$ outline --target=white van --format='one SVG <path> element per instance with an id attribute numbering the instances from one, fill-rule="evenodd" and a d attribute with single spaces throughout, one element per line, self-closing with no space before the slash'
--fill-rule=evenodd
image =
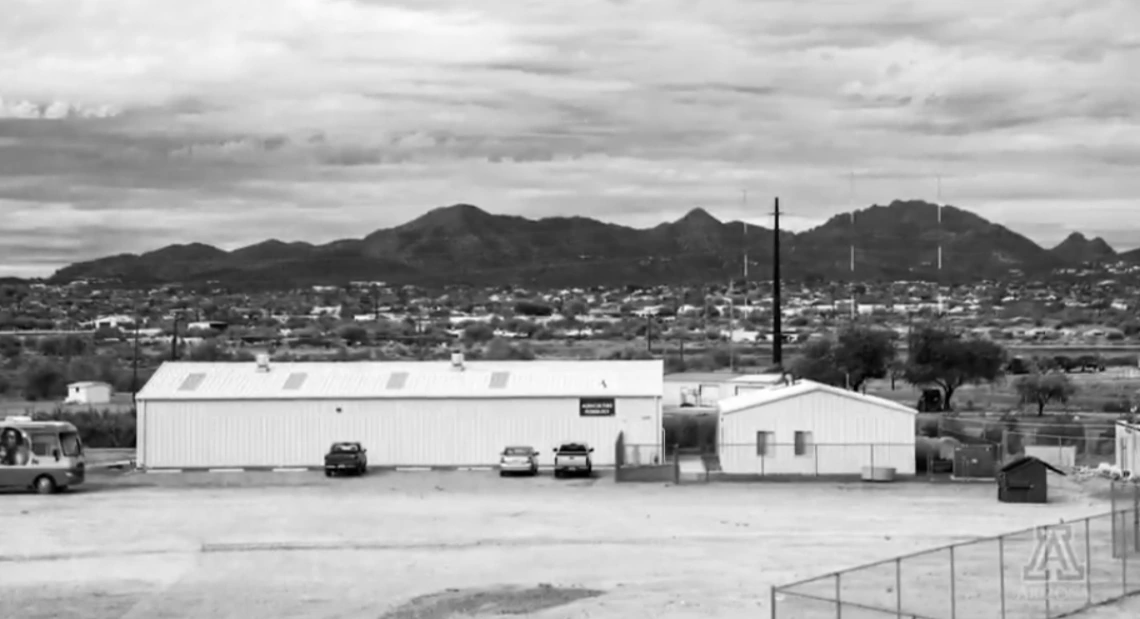
<path id="1" fill-rule="evenodd" d="M 85 460 L 78 430 L 71 423 L 56 421 L 35 421 L 28 417 L 7 417 L 0 419 L 0 489 L 33 489 L 41 494 L 50 494 L 83 483 L 85 479 Z"/>

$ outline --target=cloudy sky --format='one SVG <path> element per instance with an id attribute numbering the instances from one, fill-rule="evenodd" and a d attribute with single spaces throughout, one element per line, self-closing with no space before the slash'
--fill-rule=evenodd
<path id="1" fill-rule="evenodd" d="M 5 0 L 0 44 L 0 275 L 45 275 L 71 261 L 198 240 L 229 249 L 269 238 L 323 242 L 398 224 L 437 206 L 467 201 L 493 212 L 530 216 L 585 215 L 632 225 L 652 225 L 700 205 L 719 217 L 765 223 L 771 197 L 779 194 L 793 228 L 809 227 L 855 204 L 935 197 L 942 176 L 942 201 L 968 208 L 1050 245 L 1074 230 L 1105 237 L 1120 249 L 1140 246 L 1140 79 L 1140 4 L 1133 0 L 949 0 L 855 2 L 846 0 L 580 0 L 573 2 L 526 0 L 194 0 Z"/>

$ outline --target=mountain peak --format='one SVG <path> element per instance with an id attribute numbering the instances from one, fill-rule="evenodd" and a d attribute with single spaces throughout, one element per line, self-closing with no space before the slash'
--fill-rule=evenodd
<path id="1" fill-rule="evenodd" d="M 1116 257 L 1117 253 L 1102 237 L 1096 237 L 1090 240 L 1083 234 L 1079 232 L 1072 232 L 1063 241 L 1049 251 L 1067 262 L 1078 263 L 1096 262 Z"/>
<path id="2" fill-rule="evenodd" d="M 681 218 L 674 223 L 689 226 L 704 226 L 715 225 L 719 226 L 723 223 L 703 208 L 697 207 L 692 209 Z"/>
<path id="3" fill-rule="evenodd" d="M 427 228 L 462 229 L 466 228 L 493 220 L 498 217 L 474 205 L 463 203 L 435 208 L 401 227 L 414 229 Z"/>

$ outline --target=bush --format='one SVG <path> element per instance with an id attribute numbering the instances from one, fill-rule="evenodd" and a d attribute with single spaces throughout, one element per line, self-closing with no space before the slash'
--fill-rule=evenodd
<path id="1" fill-rule="evenodd" d="M 84 445 L 89 448 L 132 448 L 136 446 L 136 415 L 133 410 L 127 413 L 117 413 L 106 410 L 102 411 L 57 411 L 50 413 L 40 413 L 33 416 L 37 420 L 48 420 L 69 422 L 76 427 Z"/>

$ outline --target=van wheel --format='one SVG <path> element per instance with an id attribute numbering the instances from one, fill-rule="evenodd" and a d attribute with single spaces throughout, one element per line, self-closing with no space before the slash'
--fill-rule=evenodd
<path id="1" fill-rule="evenodd" d="M 55 493 L 56 489 L 56 485 L 54 481 L 50 476 L 45 475 L 36 479 L 34 483 L 34 487 L 37 493 L 46 495 Z"/>

